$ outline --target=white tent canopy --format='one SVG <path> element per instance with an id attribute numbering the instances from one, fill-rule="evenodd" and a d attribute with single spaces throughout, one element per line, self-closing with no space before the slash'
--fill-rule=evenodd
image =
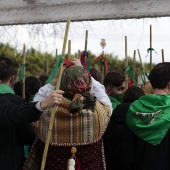
<path id="1" fill-rule="evenodd" d="M 157 17 L 170 16 L 170 1 L 168 0 L 109 0 L 0 0 L 0 25 L 26 24 L 46 23 L 50 23 L 66 21 L 68 17 L 72 21 L 96 20 L 117 19 L 123 19 L 153 17 Z"/>

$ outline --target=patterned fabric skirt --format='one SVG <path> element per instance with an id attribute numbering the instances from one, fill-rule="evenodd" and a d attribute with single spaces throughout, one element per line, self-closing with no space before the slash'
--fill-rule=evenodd
<path id="1" fill-rule="evenodd" d="M 79 146 L 76 146 L 77 150 L 76 157 L 76 159 L 78 159 L 80 164 L 81 170 L 104 170 L 106 169 L 105 162 L 103 146 L 102 139 L 92 144 L 91 144 Z M 47 157 L 46 162 L 45 170 L 67 170 L 67 163 L 68 159 L 71 157 L 71 146 L 58 146 L 50 145 L 49 148 Z M 43 153 L 45 144 L 38 138 L 37 138 L 34 143 L 31 150 L 30 154 L 25 164 L 23 169 L 26 170 L 40 170 L 42 158 Z"/>

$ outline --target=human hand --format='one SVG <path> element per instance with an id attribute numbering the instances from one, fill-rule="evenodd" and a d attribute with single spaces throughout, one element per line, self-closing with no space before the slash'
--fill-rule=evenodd
<path id="1" fill-rule="evenodd" d="M 54 91 L 42 101 L 41 100 L 40 106 L 42 110 L 44 110 L 48 108 L 52 107 L 59 104 L 62 100 L 64 92 L 65 91 L 60 90 L 56 90 Z"/>
<path id="2" fill-rule="evenodd" d="M 72 64 L 76 66 L 82 66 L 80 59 L 75 58 L 74 57 L 71 61 Z"/>

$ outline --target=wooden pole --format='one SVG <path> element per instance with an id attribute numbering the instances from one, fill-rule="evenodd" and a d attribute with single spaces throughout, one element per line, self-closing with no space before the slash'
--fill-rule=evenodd
<path id="1" fill-rule="evenodd" d="M 52 130 L 53 126 L 55 113 L 57 109 L 57 108 L 55 105 L 52 109 L 52 111 L 50 119 L 50 123 L 49 127 L 46 141 L 45 146 L 45 147 L 42 160 L 41 169 L 42 170 L 46 169 L 45 168 L 46 159 L 48 150 L 49 144 L 51 137 Z M 65 54 L 67 41 L 69 28 L 70 22 L 69 18 L 67 21 L 65 33 L 63 47 L 62 52 L 62 56 L 63 60 L 65 58 Z M 57 83 L 56 88 L 56 90 L 59 90 L 61 79 L 61 77 L 63 69 L 63 63 L 61 63 L 59 69 L 59 74 Z"/>
<path id="2" fill-rule="evenodd" d="M 164 49 L 161 50 L 162 54 L 162 62 L 164 62 Z"/>
<path id="3" fill-rule="evenodd" d="M 76 51 L 75 54 L 75 58 L 78 58 L 78 55 Z"/>
<path id="4" fill-rule="evenodd" d="M 58 52 L 57 48 L 56 51 L 55 57 L 57 58 Z"/>
<path id="5" fill-rule="evenodd" d="M 150 72 L 152 69 L 152 25 L 150 25 Z"/>
<path id="6" fill-rule="evenodd" d="M 71 40 L 69 40 L 68 43 L 68 59 L 70 62 L 71 58 Z"/>
<path id="7" fill-rule="evenodd" d="M 22 89 L 22 98 L 25 99 L 25 73 L 26 69 L 25 68 L 26 58 L 26 54 L 25 50 L 26 52 L 25 47 L 25 43 L 23 46 L 23 65 L 24 69 L 23 72 L 24 70 L 24 75 L 22 83 L 23 87 L 22 85 L 23 88 Z"/>
<path id="8" fill-rule="evenodd" d="M 88 30 L 86 30 L 85 43 L 85 49 L 83 50 L 87 51 L 88 38 Z"/>
<path id="9" fill-rule="evenodd" d="M 82 58 L 81 57 L 81 55 L 80 57 L 81 53 L 79 49 L 78 51 L 78 59 Z"/>
<path id="10" fill-rule="evenodd" d="M 101 69 L 102 81 L 104 80 L 105 72 L 104 67 L 101 63 Z M 102 56 L 104 56 L 104 51 L 102 51 Z"/>
<path id="11" fill-rule="evenodd" d="M 143 64 L 142 61 L 139 49 L 138 48 L 138 53 L 141 65 L 142 69 L 142 73 L 144 78 L 144 82 L 146 85 L 146 80 L 143 68 Z"/>
<path id="12" fill-rule="evenodd" d="M 127 36 L 125 36 L 125 69 L 128 65 L 128 61 L 127 48 Z M 125 72 L 125 88 L 127 91 L 128 87 L 128 76 Z"/>
<path id="13" fill-rule="evenodd" d="M 136 66 L 135 68 L 136 64 L 136 50 L 134 50 L 133 63 L 133 71 L 135 76 L 135 74 Z"/>

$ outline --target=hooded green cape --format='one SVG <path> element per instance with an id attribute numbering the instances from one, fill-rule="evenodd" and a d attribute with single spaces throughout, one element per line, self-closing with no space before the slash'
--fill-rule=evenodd
<path id="1" fill-rule="evenodd" d="M 170 95 L 160 95 L 150 94 L 140 97 L 139 99 L 132 103 L 127 113 L 126 117 L 126 121 L 127 125 L 131 130 L 132 132 L 142 139 L 154 145 L 156 145 L 160 143 L 166 134 L 170 126 Z"/>

